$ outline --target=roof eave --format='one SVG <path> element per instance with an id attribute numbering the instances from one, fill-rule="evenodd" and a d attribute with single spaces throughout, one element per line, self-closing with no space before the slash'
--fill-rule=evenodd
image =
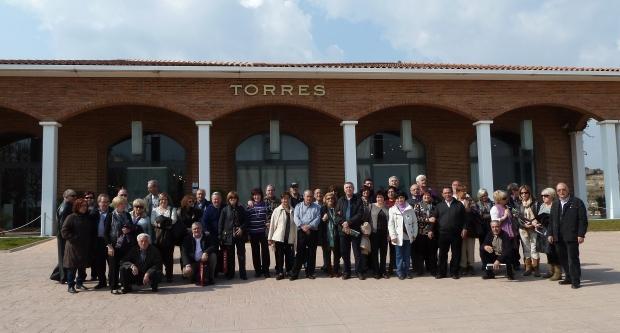
<path id="1" fill-rule="evenodd" d="M 610 71 L 537 70 L 499 70 L 477 69 L 434 69 L 404 68 L 336 68 L 296 67 L 259 67 L 237 66 L 177 66 L 77 65 L 21 65 L 1 64 L 0 69 L 0 76 L 9 77 L 76 77 L 141 78 L 208 78 L 259 79 L 263 78 L 298 79 L 398 79 L 437 80 L 518 80 L 563 81 L 620 81 L 620 72 Z"/>

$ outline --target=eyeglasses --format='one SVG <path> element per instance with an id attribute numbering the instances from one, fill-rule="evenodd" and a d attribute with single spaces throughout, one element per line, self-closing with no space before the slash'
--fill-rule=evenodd
<path id="1" fill-rule="evenodd" d="M 92 200 L 95 198 L 88 196 L 86 197 L 84 197 L 84 199 L 88 200 Z"/>
<path id="2" fill-rule="evenodd" d="M 529 192 L 525 191 L 524 192 L 520 192 L 520 194 L 529 194 Z"/>

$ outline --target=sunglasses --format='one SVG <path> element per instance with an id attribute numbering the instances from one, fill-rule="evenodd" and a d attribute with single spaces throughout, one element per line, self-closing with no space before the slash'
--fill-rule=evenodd
<path id="1" fill-rule="evenodd" d="M 86 197 L 84 197 L 84 199 L 88 200 L 92 200 L 95 198 L 88 196 Z"/>
<path id="2" fill-rule="evenodd" d="M 545 197 L 549 197 L 549 195 L 547 194 L 543 194 L 540 196 Z"/>
<path id="3" fill-rule="evenodd" d="M 529 192 L 525 192 L 527 191 L 523 192 L 520 192 L 520 194 L 529 194 Z"/>
<path id="4" fill-rule="evenodd" d="M 144 206 L 134 206 L 135 209 L 141 208 L 139 209 L 144 209 Z"/>

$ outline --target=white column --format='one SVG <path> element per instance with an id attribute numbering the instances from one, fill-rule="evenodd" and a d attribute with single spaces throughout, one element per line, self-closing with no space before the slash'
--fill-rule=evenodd
<path id="1" fill-rule="evenodd" d="M 58 151 L 58 129 L 62 124 L 52 121 L 47 122 L 38 123 L 43 127 L 42 168 L 41 197 L 41 236 L 50 236 L 56 234 L 56 230 L 53 230 L 54 222 L 56 220 L 57 206 L 56 204 L 57 198 L 56 194 L 57 190 L 57 173 Z"/>
<path id="2" fill-rule="evenodd" d="M 476 127 L 477 142 L 478 166 L 479 187 L 487 189 L 489 193 L 494 192 L 492 162 L 492 150 L 490 130 L 490 125 L 494 122 L 491 120 L 481 120 L 472 124 Z M 477 189 L 472 189 L 472 193 L 476 193 Z"/>
<path id="3" fill-rule="evenodd" d="M 198 162 L 199 184 L 199 188 L 203 188 L 207 194 L 207 198 L 210 198 L 211 193 L 210 180 L 210 129 L 212 125 L 212 121 L 195 121 L 198 128 Z"/>
<path id="4" fill-rule="evenodd" d="M 583 131 L 576 131 L 570 133 L 572 161 L 574 191 L 575 196 L 581 199 L 585 202 L 587 202 L 586 180 L 585 171 L 585 167 L 583 143 Z"/>
<path id="5" fill-rule="evenodd" d="M 345 175 L 345 181 L 352 182 L 354 185 L 356 191 L 358 190 L 357 183 L 357 175 L 356 140 L 355 127 L 358 123 L 358 121 L 342 121 L 341 125 L 343 128 L 344 159 Z"/>
<path id="6" fill-rule="evenodd" d="M 603 164 L 605 194 L 607 218 L 616 218 L 620 217 L 620 185 L 618 171 L 618 163 L 616 134 L 616 125 L 620 121 L 616 120 L 606 120 L 598 123 L 601 131 L 601 137 Z"/>

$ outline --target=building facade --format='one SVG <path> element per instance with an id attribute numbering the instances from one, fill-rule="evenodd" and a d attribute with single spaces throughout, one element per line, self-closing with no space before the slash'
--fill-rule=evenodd
<path id="1" fill-rule="evenodd" d="M 121 186 L 129 188 L 130 197 L 145 196 L 147 179 L 156 178 L 175 199 L 197 187 L 223 191 L 237 189 L 243 197 L 254 187 L 274 183 L 279 193 L 293 180 L 305 188 L 325 187 L 348 180 L 358 184 L 366 177 L 374 178 L 377 188 L 385 185 L 389 176 L 398 175 L 404 189 L 420 174 L 426 174 L 432 187 L 440 188 L 459 178 L 473 194 L 478 188 L 499 189 L 511 182 L 530 184 L 537 190 L 565 181 L 578 196 L 585 198 L 585 168 L 583 162 L 582 132 L 589 118 L 598 120 L 601 131 L 606 181 L 605 191 L 609 217 L 620 217 L 618 166 L 620 103 L 620 69 L 508 66 L 450 65 L 408 63 L 288 64 L 137 61 L 0 61 L 0 203 L 4 215 L 18 221 L 42 215 L 42 234 L 52 234 L 52 222 L 58 199 L 64 188 L 113 193 Z"/>

